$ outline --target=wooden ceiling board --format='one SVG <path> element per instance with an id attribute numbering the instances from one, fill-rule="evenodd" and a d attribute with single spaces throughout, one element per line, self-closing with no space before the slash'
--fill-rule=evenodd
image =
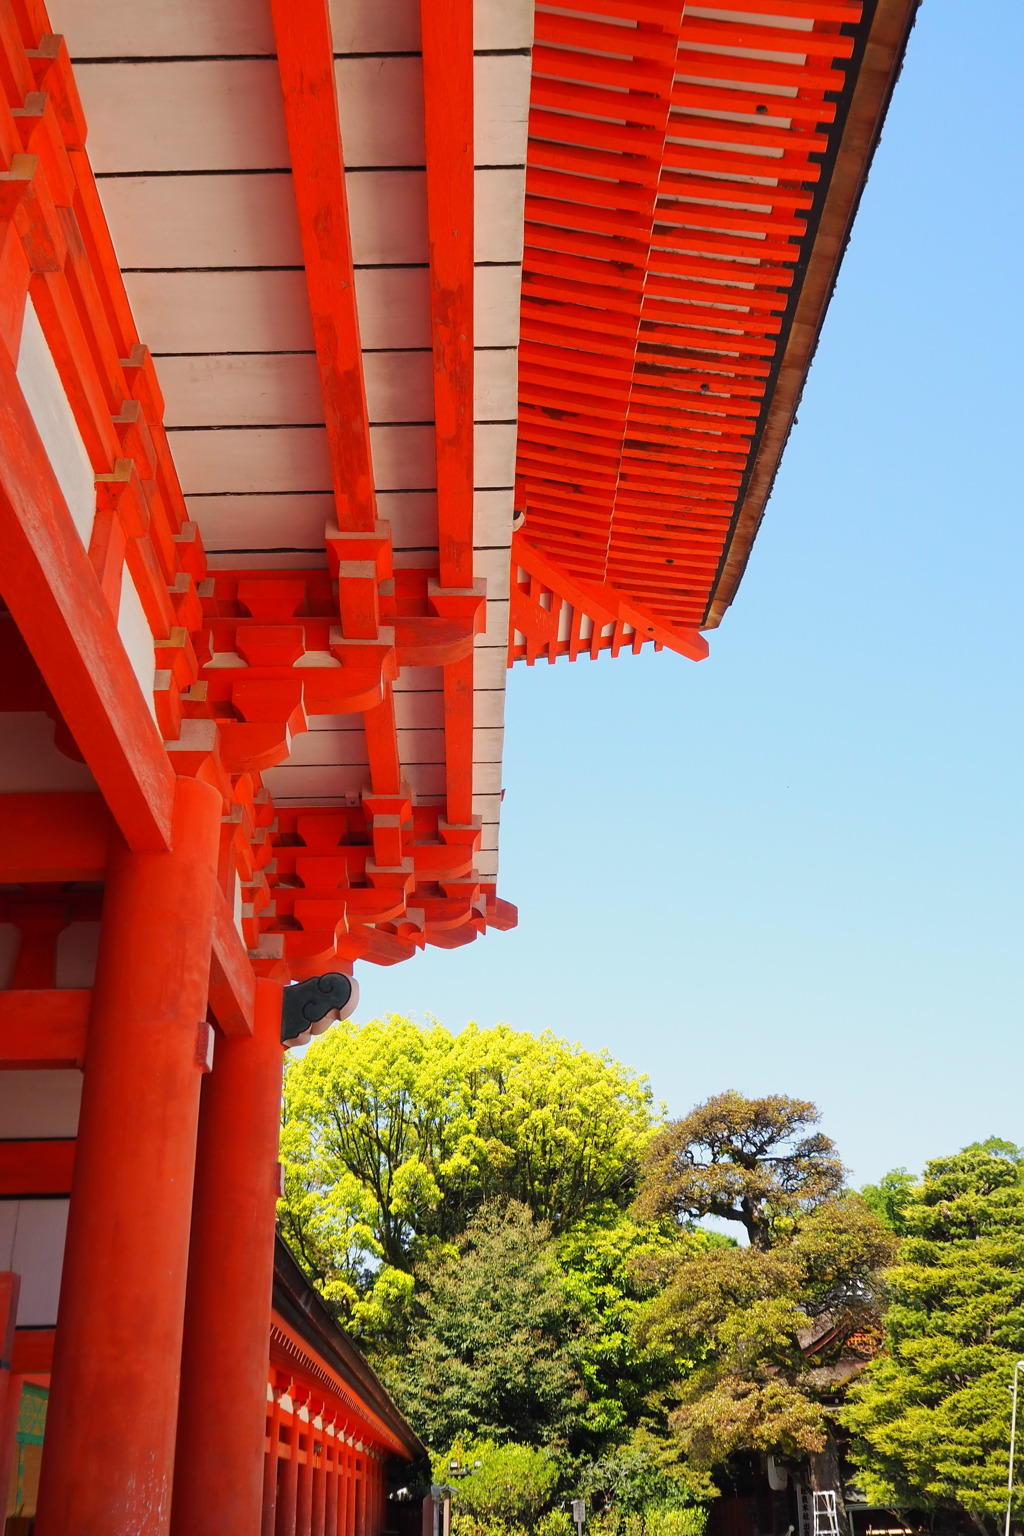
<path id="1" fill-rule="evenodd" d="M 477 349 L 495 347 L 519 348 L 519 313 L 521 282 L 521 270 L 518 264 L 499 266 L 477 266 L 475 274 L 475 340 Z"/>
<path id="2" fill-rule="evenodd" d="M 47 11 L 54 30 L 65 34 L 73 60 L 204 56 L 215 57 L 274 54 L 273 30 L 266 0 L 144 0 L 102 0 L 48 0 Z"/>
<path id="3" fill-rule="evenodd" d="M 512 420 L 504 423 L 478 423 L 475 433 L 475 476 L 477 489 L 490 488 L 512 487 L 514 478 L 516 447 L 516 421 Z"/>
<path id="4" fill-rule="evenodd" d="M 99 179 L 100 196 L 123 270 L 257 267 L 302 267 L 302 252 L 290 174 L 277 173 L 242 175 L 221 174 L 144 177 L 118 176 Z"/>
<path id="5" fill-rule="evenodd" d="M 401 265 L 426 263 L 429 257 L 426 221 L 425 173 L 421 170 L 369 171 L 349 173 L 345 178 L 351 222 L 353 260 L 357 268 L 362 265 Z"/>
<path id="6" fill-rule="evenodd" d="M 208 171 L 285 170 L 290 166 L 277 68 L 274 59 L 219 59 L 134 63 L 83 63 L 76 68 L 76 78 L 89 126 L 89 150 L 94 169 L 99 175 Z M 123 132 L 126 121 L 133 125 L 130 133 Z"/>
<path id="7" fill-rule="evenodd" d="M 182 488 L 187 496 L 227 492 L 266 493 L 323 492 L 330 486 L 330 469 L 324 428 L 268 428 L 203 430 L 187 429 L 171 430 L 169 438 Z"/>
<path id="8" fill-rule="evenodd" d="M 249 271 L 202 271 L 128 272 L 125 276 L 126 288 L 139 329 L 154 355 L 295 352 L 313 352 L 313 338 L 304 273 L 298 270 L 257 270 Z"/>
<path id="9" fill-rule="evenodd" d="M 374 54 L 418 52 L 420 47 L 420 21 L 418 0 L 356 0 L 331 0 L 330 13 L 335 54 L 357 53 Z"/>
<path id="10" fill-rule="evenodd" d="M 325 528 L 335 515 L 334 495 L 327 490 L 312 494 L 230 494 L 185 496 L 190 515 L 202 529 L 207 551 L 232 550 L 239 551 L 279 548 L 284 537 L 289 546 L 322 553 Z"/>
<path id="11" fill-rule="evenodd" d="M 443 691 L 418 690 L 413 692 L 396 692 L 394 697 L 397 730 L 443 730 L 444 720 Z"/>
<path id="12" fill-rule="evenodd" d="M 323 406 L 315 355 L 311 353 L 248 353 L 223 356 L 164 356 L 159 361 L 159 377 L 166 408 L 167 427 L 314 425 L 323 421 Z"/>
<path id="13" fill-rule="evenodd" d="M 474 45 L 477 50 L 530 50 L 534 34 L 534 0 L 475 0 L 474 13 Z"/>
<path id="14" fill-rule="evenodd" d="M 356 268 L 355 283 L 363 350 L 429 348 L 431 344 L 429 300 L 429 272 L 426 264 L 413 267 Z"/>
<path id="15" fill-rule="evenodd" d="M 523 175 L 519 169 L 510 166 L 491 169 L 477 169 L 475 179 L 475 248 L 477 262 L 500 262 L 518 266 L 522 260 L 524 238 L 523 223 Z"/>

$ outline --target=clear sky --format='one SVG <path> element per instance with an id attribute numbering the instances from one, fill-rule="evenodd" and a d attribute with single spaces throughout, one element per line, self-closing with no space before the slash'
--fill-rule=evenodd
<path id="1" fill-rule="evenodd" d="M 508 693 L 500 893 L 520 907 L 520 928 L 451 952 L 433 951 L 395 968 L 360 967 L 364 1018 L 388 1011 L 431 1013 L 454 1030 L 470 1019 L 562 1034 L 641 1069 L 675 1114 L 715 1091 L 786 1092 L 814 1099 L 858 1182 L 993 1133 L 1024 1142 L 1021 940 L 1022 655 L 1021 384 L 1024 372 L 1020 78 L 1024 49 L 1024 7 L 1012 0 L 924 0 L 784 464 L 738 598 L 699 666 L 667 653 L 514 669 Z"/>

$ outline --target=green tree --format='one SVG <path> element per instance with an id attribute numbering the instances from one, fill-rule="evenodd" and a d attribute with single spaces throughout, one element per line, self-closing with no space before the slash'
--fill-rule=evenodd
<path id="1" fill-rule="evenodd" d="M 914 1198 L 915 1177 L 902 1167 L 884 1174 L 877 1185 L 868 1184 L 862 1187 L 860 1193 L 866 1204 L 890 1230 L 901 1236 L 905 1231 L 905 1211 Z"/>
<path id="2" fill-rule="evenodd" d="M 694 1509 L 705 1491 L 702 1478 L 693 1479 L 685 1463 L 680 1460 L 677 1447 L 644 1425 L 633 1430 L 628 1440 L 608 1446 L 600 1456 L 580 1469 L 576 1484 L 579 1493 L 588 1499 L 594 1510 L 609 1515 L 612 1529 L 621 1529 L 625 1518 L 643 1516 L 646 1532 L 652 1531 L 651 1518 L 653 1511 L 688 1511 L 691 1515 L 704 1514 Z M 703 1518 L 692 1529 L 694 1533 L 703 1531 Z"/>
<path id="3" fill-rule="evenodd" d="M 750 1100 L 731 1090 L 712 1097 L 680 1119 L 671 1122 L 651 1141 L 644 1158 L 644 1179 L 636 1209 L 647 1217 L 670 1213 L 689 1220 L 712 1216 L 741 1224 L 752 1247 L 763 1249 L 771 1247 L 775 1226 L 812 1207 L 842 1188 L 844 1170 L 831 1139 L 811 1129 L 821 1117 L 812 1103 L 778 1095 Z"/>
<path id="4" fill-rule="evenodd" d="M 480 1207 L 491 1199 L 520 1200 L 559 1235 L 596 1205 L 627 1206 L 635 1190 L 641 1155 L 652 1133 L 654 1115 L 649 1083 L 606 1055 L 590 1053 L 548 1034 L 537 1037 L 502 1026 L 484 1031 L 472 1024 L 456 1036 L 436 1023 L 424 1028 L 396 1015 L 360 1026 L 348 1021 L 313 1042 L 304 1058 L 287 1066 L 282 1154 L 287 1182 L 281 1217 L 284 1234 L 313 1279 L 341 1315 L 369 1336 L 403 1325 L 413 1288 L 412 1273 L 436 1245 L 453 1241 Z"/>
<path id="5" fill-rule="evenodd" d="M 559 1481 L 559 1466 L 549 1450 L 521 1444 L 495 1442 L 486 1438 L 455 1442 L 447 1454 L 434 1459 L 435 1482 L 445 1483 L 449 1481 L 451 1459 L 457 1460 L 462 1468 L 472 1468 L 468 1475 L 460 1475 L 453 1500 L 453 1536 L 492 1528 L 531 1527 L 551 1502 Z"/>
<path id="6" fill-rule="evenodd" d="M 701 1251 L 717 1239 L 702 1231 L 680 1231 L 670 1220 L 640 1222 L 609 1204 L 586 1216 L 559 1239 L 557 1251 L 564 1274 L 564 1290 L 570 1304 L 589 1325 L 580 1340 L 580 1365 L 587 1394 L 586 1421 L 590 1446 L 600 1452 L 609 1441 L 618 1442 L 646 1417 L 659 1393 L 666 1391 L 679 1369 L 676 1353 L 653 1337 L 641 1339 L 637 1328 L 645 1304 L 656 1293 L 659 1262 L 682 1249 Z"/>
<path id="7" fill-rule="evenodd" d="M 900 1216 L 905 1232 L 898 1263 L 886 1276 L 890 1304 L 885 1317 L 884 1351 L 852 1391 L 843 1419 L 852 1436 L 859 1483 L 872 1501 L 938 1510 L 964 1509 L 980 1529 L 997 1529 L 1005 1506 L 1010 1407 L 1008 1390 L 1014 1363 L 1024 1352 L 1024 1149 L 994 1139 L 929 1164 Z"/>
<path id="8" fill-rule="evenodd" d="M 477 1212 L 456 1244 L 422 1273 L 423 1289 L 406 1351 L 387 1368 L 388 1384 L 425 1441 L 435 1448 L 478 1439 L 543 1446 L 566 1443 L 579 1427 L 585 1408 L 585 1393 L 579 1363 L 579 1338 L 585 1324 L 567 1301 L 549 1224 L 535 1220 L 529 1207 L 515 1202 L 490 1202 Z"/>
<path id="9" fill-rule="evenodd" d="M 710 1214 L 737 1222 L 749 1236 L 748 1246 L 681 1251 L 653 1262 L 660 1289 L 645 1306 L 640 1338 L 668 1346 L 685 1365 L 668 1423 L 691 1467 L 710 1471 L 741 1449 L 810 1458 L 814 1485 L 840 1490 L 830 1402 L 853 1366 L 851 1340 L 869 1338 L 878 1316 L 878 1273 L 894 1253 L 894 1238 L 860 1198 L 840 1191 L 842 1168 L 830 1139 L 807 1130 L 819 1119 L 814 1105 L 778 1096 L 752 1101 L 732 1092 L 715 1097 L 663 1131 L 649 1150 L 637 1209 L 649 1217 L 667 1211 L 681 1219 Z"/>

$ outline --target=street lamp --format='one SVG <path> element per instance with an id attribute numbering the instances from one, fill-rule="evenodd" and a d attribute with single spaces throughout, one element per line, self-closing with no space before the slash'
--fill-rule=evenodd
<path id="1" fill-rule="evenodd" d="M 1024 1368 L 1024 1360 L 1019 1360 L 1015 1363 L 1013 1374 L 1011 1424 L 1009 1454 L 1008 1489 L 1004 1536 L 1010 1536 L 1012 1511 L 1012 1502 L 1014 1479 L 1016 1427 L 1018 1395 L 1019 1374 Z"/>

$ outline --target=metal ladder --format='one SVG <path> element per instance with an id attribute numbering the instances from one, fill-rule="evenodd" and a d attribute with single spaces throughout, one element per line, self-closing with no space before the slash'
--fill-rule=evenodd
<path id="1" fill-rule="evenodd" d="M 839 1536 L 836 1497 L 834 1490 L 813 1491 L 813 1536 Z"/>

